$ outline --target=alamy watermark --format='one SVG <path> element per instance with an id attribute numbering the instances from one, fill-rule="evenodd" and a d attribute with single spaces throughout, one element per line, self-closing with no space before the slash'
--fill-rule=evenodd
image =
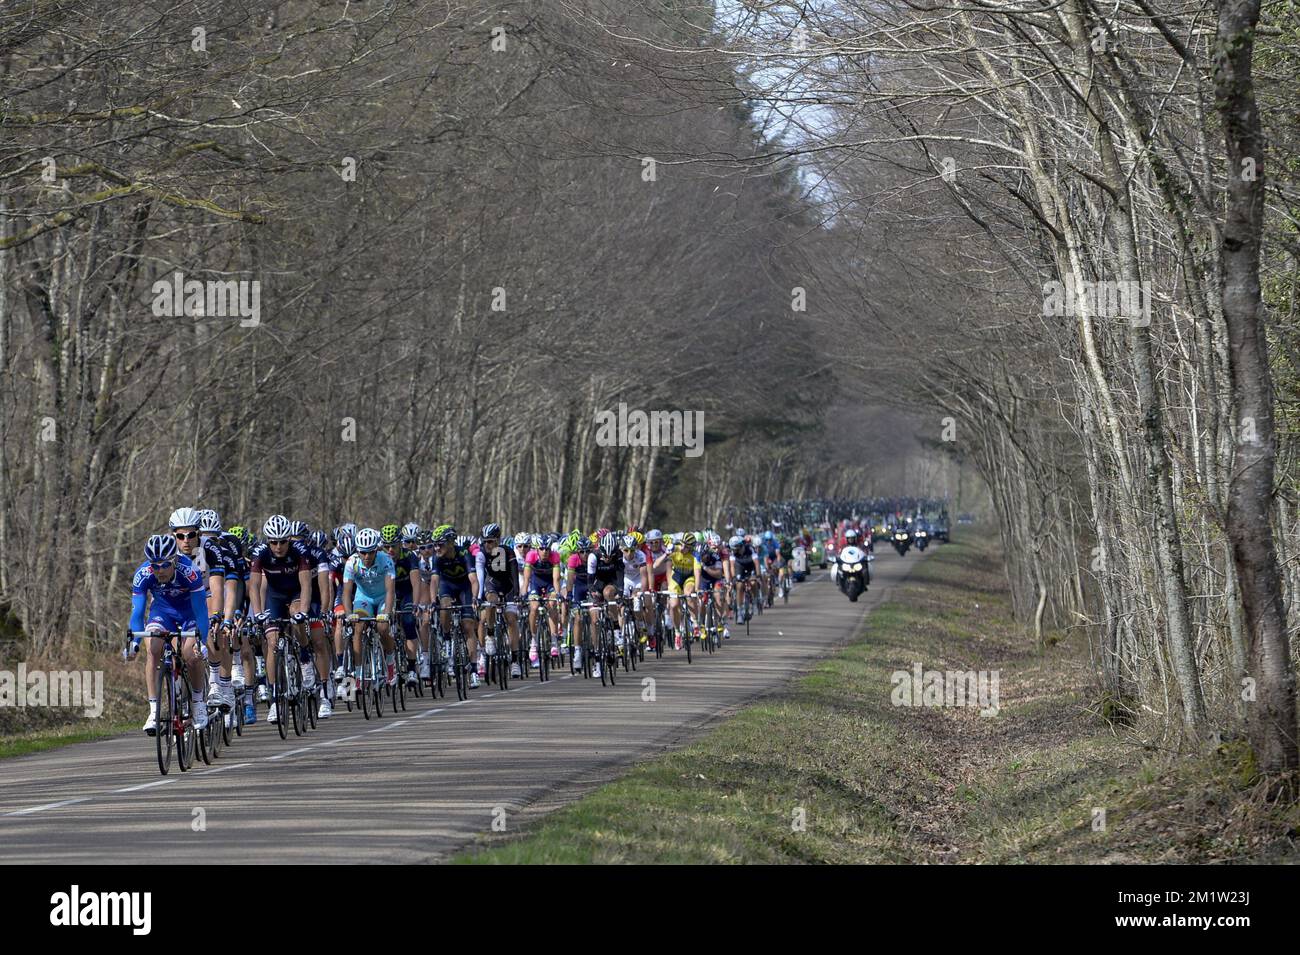
<path id="1" fill-rule="evenodd" d="M 68 892 L 56 892 L 50 896 L 51 911 L 49 917 L 50 925 L 58 927 L 101 926 L 129 926 L 135 936 L 150 935 L 151 929 L 152 893 L 148 891 L 94 892 L 81 890 L 79 885 L 73 884 Z"/>
<path id="2" fill-rule="evenodd" d="M 81 708 L 87 718 L 97 718 L 103 713 L 103 671 L 60 671 L 28 670 L 25 663 L 19 663 L 17 671 L 0 670 L 0 707 L 35 708 L 55 707 L 60 708 Z"/>
<path id="3" fill-rule="evenodd" d="M 239 317 L 241 327 L 255 327 L 260 324 L 260 280 L 211 280 L 187 279 L 181 271 L 176 271 L 169 278 L 156 280 L 150 288 L 153 295 L 152 312 L 156 317 Z"/>
<path id="4" fill-rule="evenodd" d="M 915 662 L 911 671 L 899 670 L 891 674 L 891 701 L 894 706 L 921 707 L 962 707 L 979 708 L 981 716 L 996 716 L 999 711 L 999 671 L 955 671 L 925 670 L 920 662 Z"/>
<path id="5" fill-rule="evenodd" d="M 1151 291 L 1149 282 L 1127 281 L 1076 282 L 1070 275 L 1065 282 L 1050 281 L 1043 284 L 1044 301 L 1042 313 L 1043 317 L 1077 317 L 1085 313 L 1098 318 L 1124 318 L 1137 327 L 1149 326 L 1151 321 Z"/>
<path id="6" fill-rule="evenodd" d="M 648 412 L 635 409 L 629 411 L 625 402 L 620 402 L 617 411 L 605 410 L 596 412 L 594 422 L 597 427 L 596 444 L 605 447 L 684 447 L 686 457 L 699 457 L 703 451 L 703 411 L 672 411 L 656 410 Z"/>

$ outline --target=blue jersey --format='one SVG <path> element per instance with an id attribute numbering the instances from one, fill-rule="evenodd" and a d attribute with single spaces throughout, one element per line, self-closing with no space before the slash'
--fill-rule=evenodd
<path id="1" fill-rule="evenodd" d="M 177 621 L 193 621 L 206 639 L 207 625 L 206 588 L 200 572 L 183 556 L 178 558 L 175 571 L 171 580 L 165 583 L 159 580 L 149 562 L 144 562 L 135 573 L 132 586 L 132 600 L 133 606 L 130 629 L 136 632 L 142 631 L 145 623 L 144 617 L 147 601 L 152 598 L 154 614 L 164 611 L 167 618 Z"/>
<path id="2" fill-rule="evenodd" d="M 344 583 L 353 582 L 358 593 L 366 596 L 373 601 L 381 601 L 386 599 L 385 578 L 396 579 L 395 566 L 390 556 L 382 551 L 378 551 L 374 562 L 369 568 L 365 567 L 360 556 L 355 555 L 348 559 L 344 569 Z"/>

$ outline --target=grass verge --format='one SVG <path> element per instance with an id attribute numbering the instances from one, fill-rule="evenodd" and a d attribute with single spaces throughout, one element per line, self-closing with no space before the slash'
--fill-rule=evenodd
<path id="1" fill-rule="evenodd" d="M 1243 753 L 1229 745 L 1188 757 L 1159 757 L 1113 734 L 1096 715 L 1087 650 L 1081 636 L 1041 650 L 1013 623 L 996 551 L 972 535 L 971 540 L 940 547 L 872 613 L 855 641 L 777 694 L 740 711 L 692 744 L 634 766 L 626 775 L 515 834 L 491 834 L 451 860 L 458 863 L 835 863 L 950 862 L 1017 863 L 1299 861 L 1300 809 L 1270 806 L 1242 777 Z M 927 670 L 998 671 L 999 712 L 986 718 L 970 707 L 893 706 L 891 675 L 917 663 Z"/>

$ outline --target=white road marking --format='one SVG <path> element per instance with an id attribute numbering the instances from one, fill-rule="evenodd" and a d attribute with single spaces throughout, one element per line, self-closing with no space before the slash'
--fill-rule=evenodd
<path id="1" fill-rule="evenodd" d="M 216 768 L 206 770 L 198 773 L 197 775 L 210 775 L 230 769 L 235 769 L 250 765 L 251 765 L 250 762 L 223 765 Z"/>
<path id="2" fill-rule="evenodd" d="M 6 814 L 12 816 L 19 816 L 57 808 L 77 803 L 89 801 L 92 797 L 80 797 L 58 802 L 41 805 L 21 810 L 11 812 Z"/>
<path id="3" fill-rule="evenodd" d="M 313 745 L 292 750 L 287 752 L 264 758 L 264 761 L 273 761 L 289 757 L 290 756 L 305 752 L 316 747 Z"/>
<path id="4" fill-rule="evenodd" d="M 176 778 L 169 778 L 111 791 L 113 793 L 127 793 L 155 787 L 175 782 Z"/>

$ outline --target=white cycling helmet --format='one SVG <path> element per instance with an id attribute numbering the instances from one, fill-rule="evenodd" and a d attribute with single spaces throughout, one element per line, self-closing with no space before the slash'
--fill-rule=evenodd
<path id="1" fill-rule="evenodd" d="M 183 507 L 177 509 L 172 512 L 169 518 L 169 525 L 171 530 L 175 530 L 181 527 L 193 527 L 198 528 L 201 522 L 200 515 L 195 509 L 187 507 Z"/>
<path id="2" fill-rule="evenodd" d="M 382 543 L 382 538 L 378 530 L 366 527 L 358 531 L 355 537 L 355 548 L 357 552 L 361 553 L 376 552 Z"/>
<path id="3" fill-rule="evenodd" d="M 199 512 L 200 520 L 199 528 L 201 532 L 208 533 L 220 533 L 224 531 L 217 511 L 210 509 L 204 509 Z"/>
<path id="4" fill-rule="evenodd" d="M 269 541 L 288 539 L 291 535 L 291 524 L 285 516 L 277 514 L 267 519 L 263 528 L 264 537 Z"/>
<path id="5" fill-rule="evenodd" d="M 733 535 L 729 540 L 729 547 L 733 549 L 740 547 L 743 543 L 743 537 L 739 535 Z"/>
<path id="6" fill-rule="evenodd" d="M 656 528 L 657 529 L 652 529 L 646 533 L 645 538 L 646 542 L 659 541 L 663 541 L 663 534 L 661 530 Z"/>

